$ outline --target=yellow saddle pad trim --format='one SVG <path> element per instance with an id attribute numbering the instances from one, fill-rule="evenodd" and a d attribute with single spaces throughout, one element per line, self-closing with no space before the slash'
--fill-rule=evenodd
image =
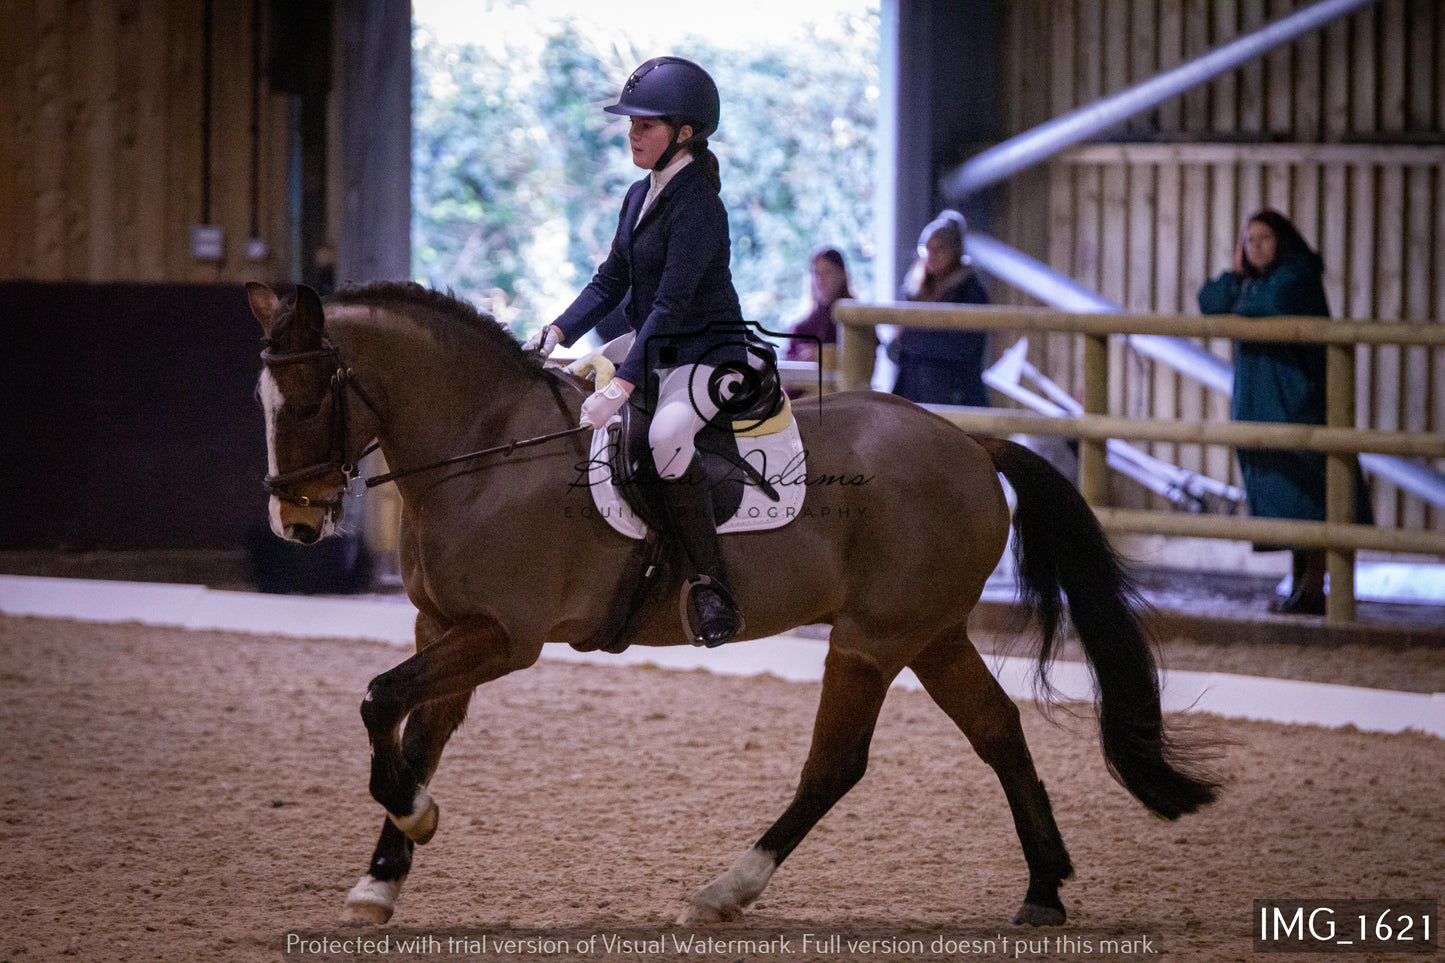
<path id="1" fill-rule="evenodd" d="M 761 437 L 774 434 L 784 430 L 792 423 L 793 418 L 790 401 L 787 395 L 783 395 L 783 404 L 777 414 L 746 430 L 735 430 L 734 434 L 739 437 Z"/>

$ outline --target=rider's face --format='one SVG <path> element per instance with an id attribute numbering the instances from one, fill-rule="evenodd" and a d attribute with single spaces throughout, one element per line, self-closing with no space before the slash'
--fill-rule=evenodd
<path id="1" fill-rule="evenodd" d="M 654 117 L 631 117 L 629 139 L 634 165 L 645 170 L 651 170 L 674 138 L 673 128 L 666 124 L 662 119 Z"/>

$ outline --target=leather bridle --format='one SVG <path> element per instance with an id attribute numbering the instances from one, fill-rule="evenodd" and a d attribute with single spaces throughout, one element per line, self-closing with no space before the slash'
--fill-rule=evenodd
<path id="1" fill-rule="evenodd" d="M 381 420 L 380 410 L 357 381 L 353 370 L 342 362 L 334 345 L 324 337 L 320 349 L 283 353 L 274 352 L 274 342 L 267 337 L 260 357 L 268 369 L 296 364 L 318 362 L 323 370 L 335 366 L 330 378 L 332 437 L 328 460 L 266 477 L 262 482 L 269 495 L 298 506 L 325 508 L 329 515 L 337 511 L 359 473 L 359 462 L 380 446 L 374 441 L 352 459 L 347 454 L 350 424 L 349 392 L 354 391 L 360 400 Z M 366 488 L 414 475 L 492 455 L 508 456 L 515 450 L 572 436 L 592 429 L 583 425 L 556 432 L 512 441 L 507 444 L 451 457 L 436 462 L 366 478 Z M 322 500 L 294 491 L 295 484 L 339 472 L 345 483 L 335 496 Z M 558 377 L 549 376 L 549 386 L 562 416 L 569 417 L 570 413 L 558 389 Z"/>
<path id="2" fill-rule="evenodd" d="M 378 446 L 374 442 L 352 459 L 347 453 L 350 425 L 349 393 L 354 391 L 366 407 L 380 418 L 379 410 L 356 380 L 354 372 L 341 361 L 334 345 L 324 338 L 320 349 L 283 353 L 274 352 L 274 342 L 267 338 L 260 356 L 267 369 L 298 364 L 317 363 L 325 374 L 325 368 L 335 366 L 330 378 L 332 436 L 328 460 L 274 475 L 267 475 L 262 482 L 269 494 L 285 502 L 304 507 L 320 507 L 332 512 L 338 508 L 359 471 L 359 462 Z M 345 483 L 337 494 L 323 501 L 297 492 L 293 487 L 298 483 L 327 476 L 338 472 L 344 477 Z"/>

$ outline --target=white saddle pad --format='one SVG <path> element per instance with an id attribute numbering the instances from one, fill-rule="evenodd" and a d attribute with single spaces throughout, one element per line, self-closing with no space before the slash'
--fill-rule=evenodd
<path id="1" fill-rule="evenodd" d="M 737 436 L 739 452 L 777 491 L 780 501 L 772 501 L 755 481 L 745 481 L 742 503 L 734 516 L 718 527 L 719 534 L 773 529 L 788 524 L 802 511 L 807 485 L 805 455 L 795 419 L 782 431 L 758 437 Z M 596 510 L 614 529 L 631 538 L 642 539 L 646 534 L 646 526 L 621 497 L 614 484 L 613 458 L 617 455 L 606 430 L 596 430 L 592 437 L 589 468 L 589 485 Z"/>

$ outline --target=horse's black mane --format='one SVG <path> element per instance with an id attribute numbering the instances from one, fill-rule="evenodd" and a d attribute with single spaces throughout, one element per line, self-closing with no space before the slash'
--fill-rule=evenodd
<path id="1" fill-rule="evenodd" d="M 475 332 L 494 346 L 503 358 L 540 377 L 543 364 L 540 355 L 523 351 L 517 339 L 490 314 L 479 310 L 471 304 L 454 296 L 450 289 L 445 293 L 409 282 L 379 282 L 362 285 L 342 285 L 333 298 L 340 304 L 364 304 L 395 308 L 421 308 L 447 322 L 463 326 Z"/>

